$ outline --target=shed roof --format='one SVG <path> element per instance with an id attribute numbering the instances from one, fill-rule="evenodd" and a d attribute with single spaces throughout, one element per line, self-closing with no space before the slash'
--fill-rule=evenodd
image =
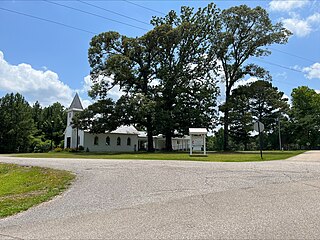
<path id="1" fill-rule="evenodd" d="M 205 128 L 189 128 L 189 134 L 207 134 L 207 129 Z"/>

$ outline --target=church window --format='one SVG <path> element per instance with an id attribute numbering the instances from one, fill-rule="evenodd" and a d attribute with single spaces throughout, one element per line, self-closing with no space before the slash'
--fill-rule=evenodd
<path id="1" fill-rule="evenodd" d="M 119 136 L 117 139 L 117 145 L 119 145 L 120 147 L 121 143 L 121 138 Z"/>
<path id="2" fill-rule="evenodd" d="M 99 141 L 99 140 L 98 136 L 95 136 L 94 139 L 94 145 L 98 145 Z"/>
<path id="3" fill-rule="evenodd" d="M 106 145 L 108 145 L 109 147 L 110 143 L 110 137 L 108 135 L 106 138 Z"/>
<path id="4" fill-rule="evenodd" d="M 131 144 L 131 138 L 129 136 L 127 139 L 127 145 L 130 146 Z"/>

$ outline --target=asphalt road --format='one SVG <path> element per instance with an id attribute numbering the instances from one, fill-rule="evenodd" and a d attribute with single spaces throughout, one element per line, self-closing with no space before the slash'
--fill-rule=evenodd
<path id="1" fill-rule="evenodd" d="M 220 163 L 161 161 L 101 160 L 67 159 L 24 159 L 0 157 L 0 162 L 6 162 L 49 167 L 69 170 L 77 173 L 77 180 L 63 195 L 17 215 L 0 220 L 0 239 L 118 239 L 122 238 L 139 239 L 181 239 L 185 238 L 210 239 L 214 238 L 253 239 L 320 239 L 320 151 L 311 151 L 299 156 L 283 161 L 235 163 Z"/>

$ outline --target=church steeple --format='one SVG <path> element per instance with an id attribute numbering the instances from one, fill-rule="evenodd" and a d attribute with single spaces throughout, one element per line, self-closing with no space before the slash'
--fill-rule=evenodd
<path id="1" fill-rule="evenodd" d="M 70 126 L 72 122 L 72 120 L 75 114 L 83 111 L 83 107 L 80 99 L 77 93 L 76 94 L 70 106 L 67 110 L 68 115 L 67 116 L 67 126 Z"/>
<path id="2" fill-rule="evenodd" d="M 76 114 L 81 112 L 84 110 L 80 99 L 77 93 L 76 93 L 72 102 L 70 106 L 67 110 L 67 126 L 65 132 L 65 143 L 64 147 L 67 148 L 75 148 L 79 146 L 79 145 L 83 145 L 83 141 L 84 137 L 83 138 L 84 133 L 82 130 L 73 128 L 73 122 L 72 124 L 73 119 Z"/>
<path id="3" fill-rule="evenodd" d="M 78 94 L 77 92 L 69 108 L 69 110 L 72 109 L 79 109 L 83 110 L 83 107 L 81 103 L 80 99 L 78 95 Z"/>

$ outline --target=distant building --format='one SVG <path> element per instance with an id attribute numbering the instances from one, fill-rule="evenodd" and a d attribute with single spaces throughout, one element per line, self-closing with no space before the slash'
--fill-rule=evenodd
<path id="1" fill-rule="evenodd" d="M 147 146 L 147 137 L 146 132 L 137 130 L 134 126 L 121 126 L 115 130 L 110 132 L 95 134 L 80 129 L 72 128 L 72 119 L 76 113 L 83 111 L 83 106 L 77 93 L 67 111 L 67 126 L 65 130 L 64 145 L 65 148 L 75 148 L 81 146 L 93 152 L 132 152 L 140 150 L 146 150 Z M 173 150 L 189 150 L 189 145 L 190 137 L 186 135 L 182 137 L 176 137 L 172 139 L 172 144 Z M 154 148 L 157 150 L 163 150 L 165 147 L 165 138 L 161 135 L 153 136 L 154 144 Z"/>

